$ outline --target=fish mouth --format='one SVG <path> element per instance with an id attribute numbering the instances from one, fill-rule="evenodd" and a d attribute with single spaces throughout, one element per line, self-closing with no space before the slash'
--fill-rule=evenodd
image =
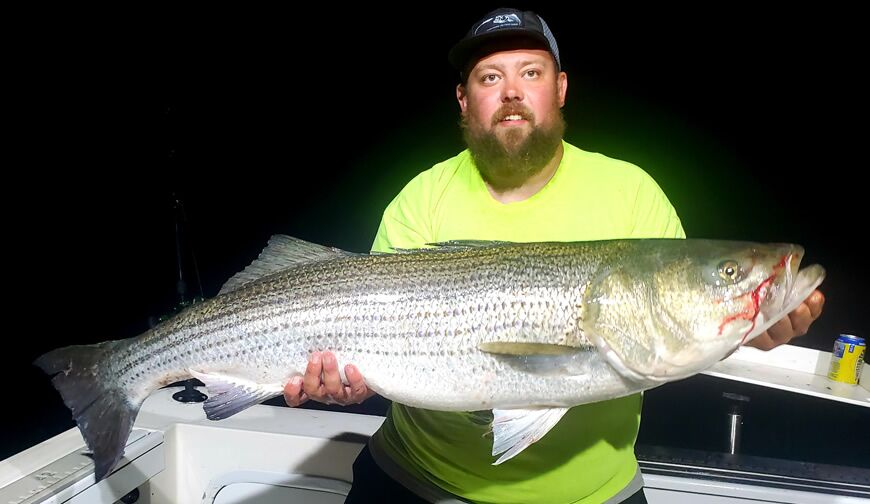
<path id="1" fill-rule="evenodd" d="M 752 320 L 752 325 L 742 338 L 741 345 L 757 337 L 803 303 L 822 282 L 825 276 L 825 271 L 823 267 L 817 264 L 809 266 L 801 270 L 800 263 L 803 257 L 803 249 L 795 246 L 795 249 L 782 256 L 780 262 L 774 266 L 771 275 L 750 294 L 756 313 Z"/>

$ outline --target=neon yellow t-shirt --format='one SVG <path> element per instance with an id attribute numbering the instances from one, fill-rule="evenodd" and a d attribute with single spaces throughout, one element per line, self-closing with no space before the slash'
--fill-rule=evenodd
<path id="1" fill-rule="evenodd" d="M 635 165 L 584 151 L 563 141 L 564 155 L 555 175 L 541 191 L 524 201 L 504 205 L 491 197 L 467 150 L 418 175 L 398 194 L 385 211 L 372 250 L 388 252 L 393 248 L 418 248 L 430 243 L 450 240 L 579 241 L 625 238 L 685 238 L 681 223 L 671 203 L 651 177 Z M 499 466 L 492 466 L 491 435 L 486 435 L 489 427 L 473 414 L 424 410 L 393 403 L 385 423 L 371 440 L 378 450 L 413 475 L 461 498 L 484 503 L 599 503 L 613 496 L 630 482 L 638 469 L 633 450 L 640 422 L 641 394 L 572 408 L 548 434 L 515 457 Z"/>

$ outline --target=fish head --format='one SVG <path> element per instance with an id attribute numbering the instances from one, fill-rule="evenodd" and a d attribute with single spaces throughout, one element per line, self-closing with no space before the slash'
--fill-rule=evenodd
<path id="1" fill-rule="evenodd" d="M 824 278 L 824 269 L 817 265 L 798 270 L 805 251 L 801 246 L 792 244 L 767 244 L 706 240 L 640 240 L 610 265 L 602 269 L 586 289 L 583 318 L 583 331 L 598 347 L 613 366 L 625 376 L 636 380 L 662 382 L 683 378 L 702 371 L 728 355 L 742 344 L 756 337 L 795 308 L 812 293 Z"/>

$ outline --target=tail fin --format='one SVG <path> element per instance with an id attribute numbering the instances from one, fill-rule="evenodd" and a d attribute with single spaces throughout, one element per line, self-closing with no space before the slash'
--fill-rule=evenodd
<path id="1" fill-rule="evenodd" d="M 71 346 L 50 351 L 37 359 L 34 364 L 53 377 L 51 382 L 61 395 L 65 404 L 70 410 L 94 458 L 96 480 L 100 481 L 114 468 L 123 455 L 125 446 L 141 404 L 132 404 L 129 398 L 107 374 L 106 360 L 110 352 L 121 343 L 111 341 L 93 345 Z"/>

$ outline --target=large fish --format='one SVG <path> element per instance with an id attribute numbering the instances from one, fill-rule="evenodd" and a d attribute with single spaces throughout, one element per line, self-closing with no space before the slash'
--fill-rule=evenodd
<path id="1" fill-rule="evenodd" d="M 247 269 L 231 279 L 216 297 L 194 305 L 137 338 L 57 349 L 38 358 L 36 364 L 50 375 L 94 456 L 97 481 L 117 465 L 142 402 L 157 388 L 193 376 L 206 384 L 210 398 L 203 405 L 209 419 L 223 419 L 281 393 L 285 382 L 304 373 L 310 353 L 330 349 L 340 362 L 356 364 L 371 389 L 394 401 L 421 408 L 464 411 L 493 410 L 493 455 L 502 463 L 544 435 L 571 406 L 619 397 L 689 376 L 708 368 L 797 307 L 823 281 L 824 269 L 816 265 L 797 272 L 804 250 L 797 245 L 691 240 L 626 240 L 562 243 L 450 242 L 419 250 L 398 250 L 393 254 L 356 254 L 277 235 Z"/>

